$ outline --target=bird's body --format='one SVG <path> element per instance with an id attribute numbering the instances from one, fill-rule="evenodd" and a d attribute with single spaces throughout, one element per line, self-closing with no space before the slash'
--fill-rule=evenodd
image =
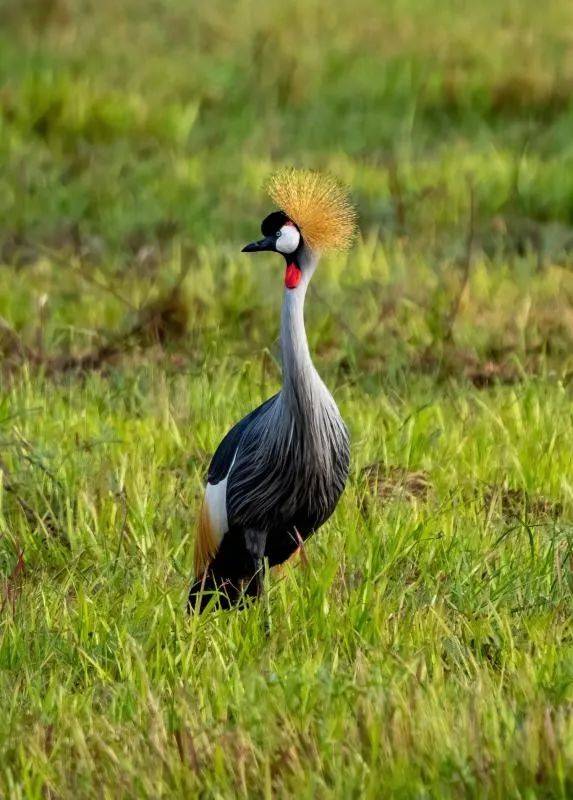
<path id="1" fill-rule="evenodd" d="M 190 607 L 204 608 L 214 591 L 219 592 L 219 602 L 225 607 L 236 604 L 244 594 L 257 596 L 262 590 L 262 566 L 265 559 L 270 567 L 284 562 L 330 517 L 345 486 L 349 467 L 349 443 L 347 431 L 334 400 L 312 364 L 304 324 L 304 305 L 307 288 L 318 262 L 318 254 L 306 245 L 296 229 L 296 238 L 290 228 L 292 222 L 280 211 L 280 218 L 267 223 L 273 215 L 263 222 L 263 232 L 279 223 L 293 252 L 276 249 L 284 254 L 287 264 L 281 320 L 281 344 L 283 383 L 281 390 L 235 425 L 221 442 L 210 464 L 196 545 L 195 560 L 196 579 L 189 596 Z M 249 249 L 272 249 L 258 243 Z"/>

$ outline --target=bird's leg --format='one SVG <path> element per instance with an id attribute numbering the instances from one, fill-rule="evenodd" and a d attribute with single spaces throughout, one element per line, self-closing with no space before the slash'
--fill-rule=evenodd
<path id="1" fill-rule="evenodd" d="M 270 603 L 269 592 L 265 590 L 264 584 L 269 575 L 268 560 L 266 557 L 261 565 L 261 572 L 263 576 L 263 580 L 262 589 L 264 596 L 263 598 L 265 606 L 265 634 L 268 640 L 271 633 L 271 622 Z"/>
<path id="2" fill-rule="evenodd" d="M 264 589 L 264 555 L 266 544 L 267 532 L 255 529 L 246 529 L 244 534 L 245 538 L 245 543 L 247 551 L 251 557 L 255 571 L 252 580 L 254 584 L 255 592 L 256 596 L 260 596 Z"/>
<path id="3" fill-rule="evenodd" d="M 265 591 L 266 562 L 264 556 L 267 536 L 267 532 L 248 528 L 245 532 L 245 542 L 246 548 L 251 556 L 255 570 L 251 583 L 254 584 L 254 593 L 256 597 L 265 596 L 266 614 L 267 618 L 265 628 L 267 636 L 270 634 L 270 609 L 267 594 Z"/>
<path id="4" fill-rule="evenodd" d="M 304 570 L 309 570 L 309 560 L 306 553 L 305 547 L 305 543 L 301 536 L 301 534 L 295 526 L 294 531 L 298 546 L 296 551 L 300 557 L 300 562 Z"/>

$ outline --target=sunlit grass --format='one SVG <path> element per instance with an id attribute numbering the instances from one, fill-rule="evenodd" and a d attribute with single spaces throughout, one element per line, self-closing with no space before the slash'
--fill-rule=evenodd
<path id="1" fill-rule="evenodd" d="M 32 526 L 8 492 L 2 507 L 3 606 L 0 660 L 5 713 L 1 725 L 4 792 L 14 778 L 26 796 L 113 793 L 146 794 L 205 790 L 214 794 L 289 792 L 332 794 L 427 791 L 437 795 L 484 791 L 503 795 L 528 785 L 558 794 L 565 790 L 571 731 L 567 710 L 571 697 L 571 488 L 567 470 L 573 441 L 569 392 L 556 380 L 534 380 L 484 393 L 459 383 L 438 388 L 421 377 L 411 377 L 407 388 L 380 384 L 376 392 L 341 387 L 337 395 L 353 433 L 355 469 L 334 521 L 307 547 L 308 568 L 298 565 L 273 578 L 270 588 L 271 636 L 264 638 L 264 608 L 187 620 L 184 609 L 191 567 L 193 509 L 207 455 L 228 423 L 249 408 L 259 369 L 253 364 L 238 381 L 229 369 L 212 376 L 169 376 L 157 368 L 127 377 L 113 392 L 107 380 L 96 376 L 58 387 L 37 377 L 18 380 L 5 397 L 4 452 L 21 494 L 42 518 Z M 421 499 L 396 493 L 382 501 L 360 473 L 374 459 L 426 472 L 429 490 Z M 504 509 L 502 496 L 508 486 L 523 491 L 514 508 Z M 558 510 L 533 504 L 539 495 L 561 504 Z M 23 572 L 13 572 L 21 553 Z"/>

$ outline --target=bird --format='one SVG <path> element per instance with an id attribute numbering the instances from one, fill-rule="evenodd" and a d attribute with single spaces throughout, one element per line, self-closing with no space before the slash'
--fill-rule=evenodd
<path id="1" fill-rule="evenodd" d="M 356 212 L 346 187 L 328 173 L 288 167 L 277 170 L 267 181 L 267 191 L 276 209 L 267 215 L 260 226 L 263 238 L 241 248 L 244 253 L 272 252 L 283 256 L 285 264 L 280 330 L 282 381 L 281 390 L 234 425 L 221 441 L 209 465 L 195 539 L 194 578 L 188 597 L 188 610 L 204 611 L 215 594 L 218 605 L 224 609 L 245 605 L 246 598 L 258 598 L 264 593 L 265 571 L 288 560 L 332 515 L 348 480 L 350 457 L 349 433 L 335 402 L 312 362 L 305 328 L 304 307 L 307 290 L 323 252 L 348 249 L 355 237 Z"/>

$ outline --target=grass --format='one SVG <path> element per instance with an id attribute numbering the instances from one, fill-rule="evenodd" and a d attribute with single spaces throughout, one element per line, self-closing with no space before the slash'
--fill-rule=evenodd
<path id="1" fill-rule="evenodd" d="M 573 792 L 573 545 L 572 416 L 573 68 L 572 9 L 567 0 L 465 3 L 431 0 L 377 0 L 188 4 L 180 0 L 24 0 L 6 0 L 0 8 L 0 353 L 0 796 L 12 798 L 221 797 L 569 797 Z M 331 258 L 317 271 L 307 305 L 307 326 L 316 364 L 335 395 L 352 434 L 352 474 L 336 515 L 307 548 L 308 565 L 291 565 L 269 585 L 272 633 L 264 636 L 265 608 L 188 618 L 184 610 L 191 572 L 195 512 L 210 455 L 229 425 L 278 388 L 280 380 L 276 339 L 281 289 L 279 266 L 271 258 L 247 261 L 239 252 L 269 208 L 259 186 L 272 167 L 283 162 L 332 169 L 350 184 L 360 212 L 361 237 L 350 255 Z"/>

